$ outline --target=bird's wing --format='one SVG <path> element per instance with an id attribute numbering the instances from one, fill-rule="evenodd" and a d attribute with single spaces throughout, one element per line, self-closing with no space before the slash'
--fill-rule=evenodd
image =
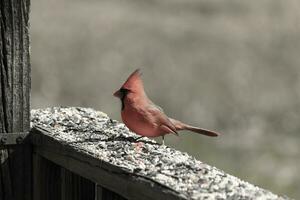
<path id="1" fill-rule="evenodd" d="M 171 133 L 177 135 L 179 134 L 176 132 L 175 132 L 167 126 L 165 125 L 161 125 L 160 128 L 166 133 Z"/>
<path id="2" fill-rule="evenodd" d="M 174 124 L 173 124 L 162 110 L 161 108 L 154 104 L 150 104 L 148 108 L 147 109 L 151 116 L 155 119 L 155 123 L 167 132 L 168 132 L 172 133 L 177 134 L 176 128 Z"/>
<path id="3" fill-rule="evenodd" d="M 204 129 L 197 127 L 189 125 L 174 119 L 170 118 L 169 118 L 172 123 L 173 123 L 176 128 L 176 130 L 186 130 L 193 131 L 193 132 L 209 136 L 214 137 L 218 136 L 219 134 L 220 133 L 216 133 L 216 132 L 205 129 Z"/>

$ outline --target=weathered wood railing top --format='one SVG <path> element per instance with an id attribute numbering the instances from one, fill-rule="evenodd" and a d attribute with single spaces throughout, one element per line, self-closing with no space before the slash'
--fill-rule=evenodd
<path id="1" fill-rule="evenodd" d="M 165 146 L 156 143 L 155 141 L 144 138 L 140 140 L 143 144 L 142 146 L 136 145 L 135 140 L 138 136 L 128 130 L 123 124 L 109 118 L 106 114 L 92 109 L 82 108 L 46 108 L 48 109 L 32 110 L 32 137 L 36 152 L 48 159 L 119 194 L 129 199 L 249 199 L 283 199 L 286 197 L 280 197 L 266 190 L 260 188 L 227 174 L 220 170 L 195 159 L 187 154 Z"/>

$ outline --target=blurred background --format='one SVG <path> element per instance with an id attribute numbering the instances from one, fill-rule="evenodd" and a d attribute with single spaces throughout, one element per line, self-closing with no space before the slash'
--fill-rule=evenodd
<path id="1" fill-rule="evenodd" d="M 103 111 L 113 118 L 120 121 L 120 101 L 111 95 L 126 79 L 129 74 L 137 68 L 142 68 L 146 91 L 153 101 L 162 107 L 168 115 L 186 122 L 224 133 L 220 138 L 210 138 L 186 132 L 180 133 L 180 138 L 168 136 L 166 140 L 167 145 L 188 153 L 203 161 L 250 182 L 279 194 L 285 194 L 296 199 L 300 199 L 300 135 L 300 23 L 300 2 L 296 0 L 256 0 L 250 1 L 230 0 L 224 1 L 214 0 L 52 0 L 32 0 L 31 15 L 32 107 L 37 108 L 53 106 L 75 106 L 90 107 Z"/>

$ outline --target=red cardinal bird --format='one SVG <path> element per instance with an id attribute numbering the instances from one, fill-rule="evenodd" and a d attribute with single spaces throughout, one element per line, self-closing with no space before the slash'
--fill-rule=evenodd
<path id="1" fill-rule="evenodd" d="M 139 135 L 149 137 L 155 137 L 162 136 L 163 142 L 164 145 L 164 136 L 171 133 L 177 135 L 177 131 L 184 130 L 188 130 L 197 133 L 205 135 L 214 137 L 219 135 L 218 133 L 186 124 L 177 120 L 168 117 L 159 106 L 155 105 L 147 96 L 144 90 L 143 83 L 141 79 L 141 74 L 139 68 L 133 72 L 119 90 L 114 93 L 114 96 L 120 98 L 122 106 L 121 116 L 123 121 L 128 128 Z"/>

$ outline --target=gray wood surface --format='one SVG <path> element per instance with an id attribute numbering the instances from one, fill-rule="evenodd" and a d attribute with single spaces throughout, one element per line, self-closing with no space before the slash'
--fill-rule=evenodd
<path id="1" fill-rule="evenodd" d="M 29 131 L 30 125 L 30 111 L 29 107 L 30 97 L 30 73 L 29 50 L 29 36 L 28 31 L 29 25 L 28 21 L 30 0 L 1 0 L 0 3 L 0 133 L 8 133 Z M 31 199 L 31 172 L 30 147 L 24 146 L 0 150 L 0 157 L 1 161 L 0 170 L 0 200 L 21 200 Z"/>
<path id="2" fill-rule="evenodd" d="M 95 200 L 126 200 L 126 198 L 116 193 L 97 184 L 96 185 L 96 193 Z"/>
<path id="3" fill-rule="evenodd" d="M 62 182 L 60 183 L 62 187 L 61 192 L 62 196 L 61 200 L 95 200 L 95 183 L 91 182 L 91 181 L 72 172 L 66 169 L 62 168 L 61 169 L 61 180 Z"/>
<path id="4" fill-rule="evenodd" d="M 61 175 L 61 168 L 57 165 L 52 162 L 51 162 L 35 153 L 34 152 L 33 159 L 33 175 L 34 179 L 33 180 L 33 186 L 34 190 L 33 195 L 33 200 L 60 200 L 61 198 L 61 187 L 60 183 Z"/>

